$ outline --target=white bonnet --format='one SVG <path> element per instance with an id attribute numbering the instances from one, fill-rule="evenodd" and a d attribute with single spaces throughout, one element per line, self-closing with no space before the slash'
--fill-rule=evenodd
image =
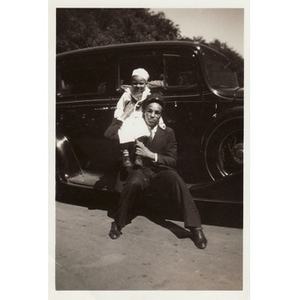
<path id="1" fill-rule="evenodd" d="M 133 76 L 139 76 L 143 78 L 144 78 L 147 82 L 149 78 L 150 77 L 148 73 L 145 69 L 141 68 L 140 68 L 133 70 L 132 75 Z"/>

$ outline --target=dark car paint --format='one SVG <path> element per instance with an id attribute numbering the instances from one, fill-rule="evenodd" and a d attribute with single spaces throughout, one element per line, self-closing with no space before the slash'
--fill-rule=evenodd
<path id="1" fill-rule="evenodd" d="M 105 95 L 74 95 L 67 97 L 57 96 L 56 109 L 57 141 L 61 147 L 57 147 L 57 172 L 60 181 L 67 184 L 93 188 L 106 189 L 109 185 L 107 178 L 113 178 L 112 174 L 116 174 L 119 168 L 119 143 L 105 139 L 103 135 L 106 129 L 112 120 L 114 111 L 121 94 L 118 90 L 120 83 L 116 77 L 116 63 L 121 56 L 150 51 L 163 53 L 167 48 L 169 52 L 186 51 L 195 54 L 198 72 L 198 89 L 180 91 L 175 89 L 163 91 L 166 104 L 165 113 L 163 117 L 167 125 L 174 129 L 178 145 L 178 170 L 182 177 L 191 187 L 196 187 L 192 191 L 203 188 L 200 182 L 208 182 L 212 179 L 217 182 L 224 179 L 224 175 L 217 176 L 209 173 L 205 159 L 206 142 L 217 127 L 221 124 L 235 118 L 243 119 L 243 88 L 236 87 L 232 88 L 212 88 L 205 76 L 205 71 L 201 59 L 202 51 L 208 47 L 202 45 L 186 42 L 150 42 L 98 47 L 73 51 L 57 55 L 57 66 L 65 61 L 72 59 L 90 58 L 95 55 L 99 56 L 103 53 L 107 53 L 112 67 L 109 76 L 111 83 Z M 95 180 L 91 180 L 93 186 L 89 185 L 84 178 L 85 172 L 99 176 L 100 180 L 95 185 Z M 82 176 L 82 185 L 78 180 L 73 182 L 69 178 L 73 176 Z M 228 59 L 214 50 L 208 50 L 224 59 Z M 242 197 L 233 201 L 239 204 L 243 201 Z M 238 129 L 243 133 L 243 125 Z M 242 187 L 241 185 L 239 194 L 242 195 Z"/>

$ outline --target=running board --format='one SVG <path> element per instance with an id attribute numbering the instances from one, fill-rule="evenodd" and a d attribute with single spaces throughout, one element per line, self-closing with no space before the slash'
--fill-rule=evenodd
<path id="1" fill-rule="evenodd" d="M 75 185 L 84 186 L 88 187 L 93 188 L 97 181 L 98 182 L 100 180 L 103 175 L 104 174 L 96 174 L 83 171 L 84 172 L 68 177 L 68 184 Z"/>

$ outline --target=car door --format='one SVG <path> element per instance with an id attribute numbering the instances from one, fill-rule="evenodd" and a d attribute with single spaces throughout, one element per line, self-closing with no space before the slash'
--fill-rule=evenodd
<path id="1" fill-rule="evenodd" d="M 87 54 L 67 56 L 59 60 L 57 64 L 57 99 L 56 122 L 57 130 L 63 134 L 69 139 L 82 167 L 87 170 L 93 170 L 100 172 L 110 169 L 116 158 L 110 144 L 104 137 L 104 133 L 111 121 L 113 116 L 113 108 L 111 104 L 111 90 L 114 85 L 111 65 L 112 58 L 108 54 L 101 52 L 95 52 Z"/>

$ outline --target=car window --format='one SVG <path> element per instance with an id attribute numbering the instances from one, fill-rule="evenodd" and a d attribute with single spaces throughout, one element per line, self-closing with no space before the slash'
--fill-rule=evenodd
<path id="1" fill-rule="evenodd" d="M 91 58 L 74 59 L 62 61 L 58 62 L 57 79 L 57 96 L 62 98 L 66 98 L 78 95 L 86 95 L 90 94 L 101 95 L 106 95 L 108 89 L 107 85 L 109 81 L 108 78 L 109 74 L 108 69 L 108 65 L 105 59 L 101 59 L 99 58 L 95 59 Z"/>
<path id="2" fill-rule="evenodd" d="M 214 57 L 210 55 L 204 55 L 204 61 L 207 77 L 210 84 L 213 88 L 220 88 L 224 87 L 229 88 L 233 88 L 238 87 L 238 84 L 235 72 L 234 71 L 230 62 L 220 59 L 216 56 Z"/>
<path id="3" fill-rule="evenodd" d="M 166 69 L 166 78 L 169 88 L 176 88 L 189 89 L 197 85 L 197 77 L 195 61 L 192 55 L 184 54 L 186 55 L 169 54 L 165 54 L 164 57 Z"/>
<path id="4" fill-rule="evenodd" d="M 143 68 L 147 70 L 150 76 L 149 81 L 150 86 L 152 89 L 157 88 L 164 88 L 164 90 L 182 90 L 191 89 L 197 87 L 197 76 L 195 59 L 192 54 L 175 54 L 156 53 L 152 54 L 124 56 L 119 63 L 119 80 L 118 78 L 119 85 L 131 85 L 131 75 L 133 70 L 137 68 Z"/>
<path id="5" fill-rule="evenodd" d="M 148 72 L 150 76 L 149 81 L 159 80 L 163 80 L 164 76 L 163 60 L 161 56 L 151 55 L 144 55 L 126 56 L 121 58 L 119 66 L 119 84 L 131 85 L 131 76 L 134 69 L 140 68 L 144 68 Z"/>

